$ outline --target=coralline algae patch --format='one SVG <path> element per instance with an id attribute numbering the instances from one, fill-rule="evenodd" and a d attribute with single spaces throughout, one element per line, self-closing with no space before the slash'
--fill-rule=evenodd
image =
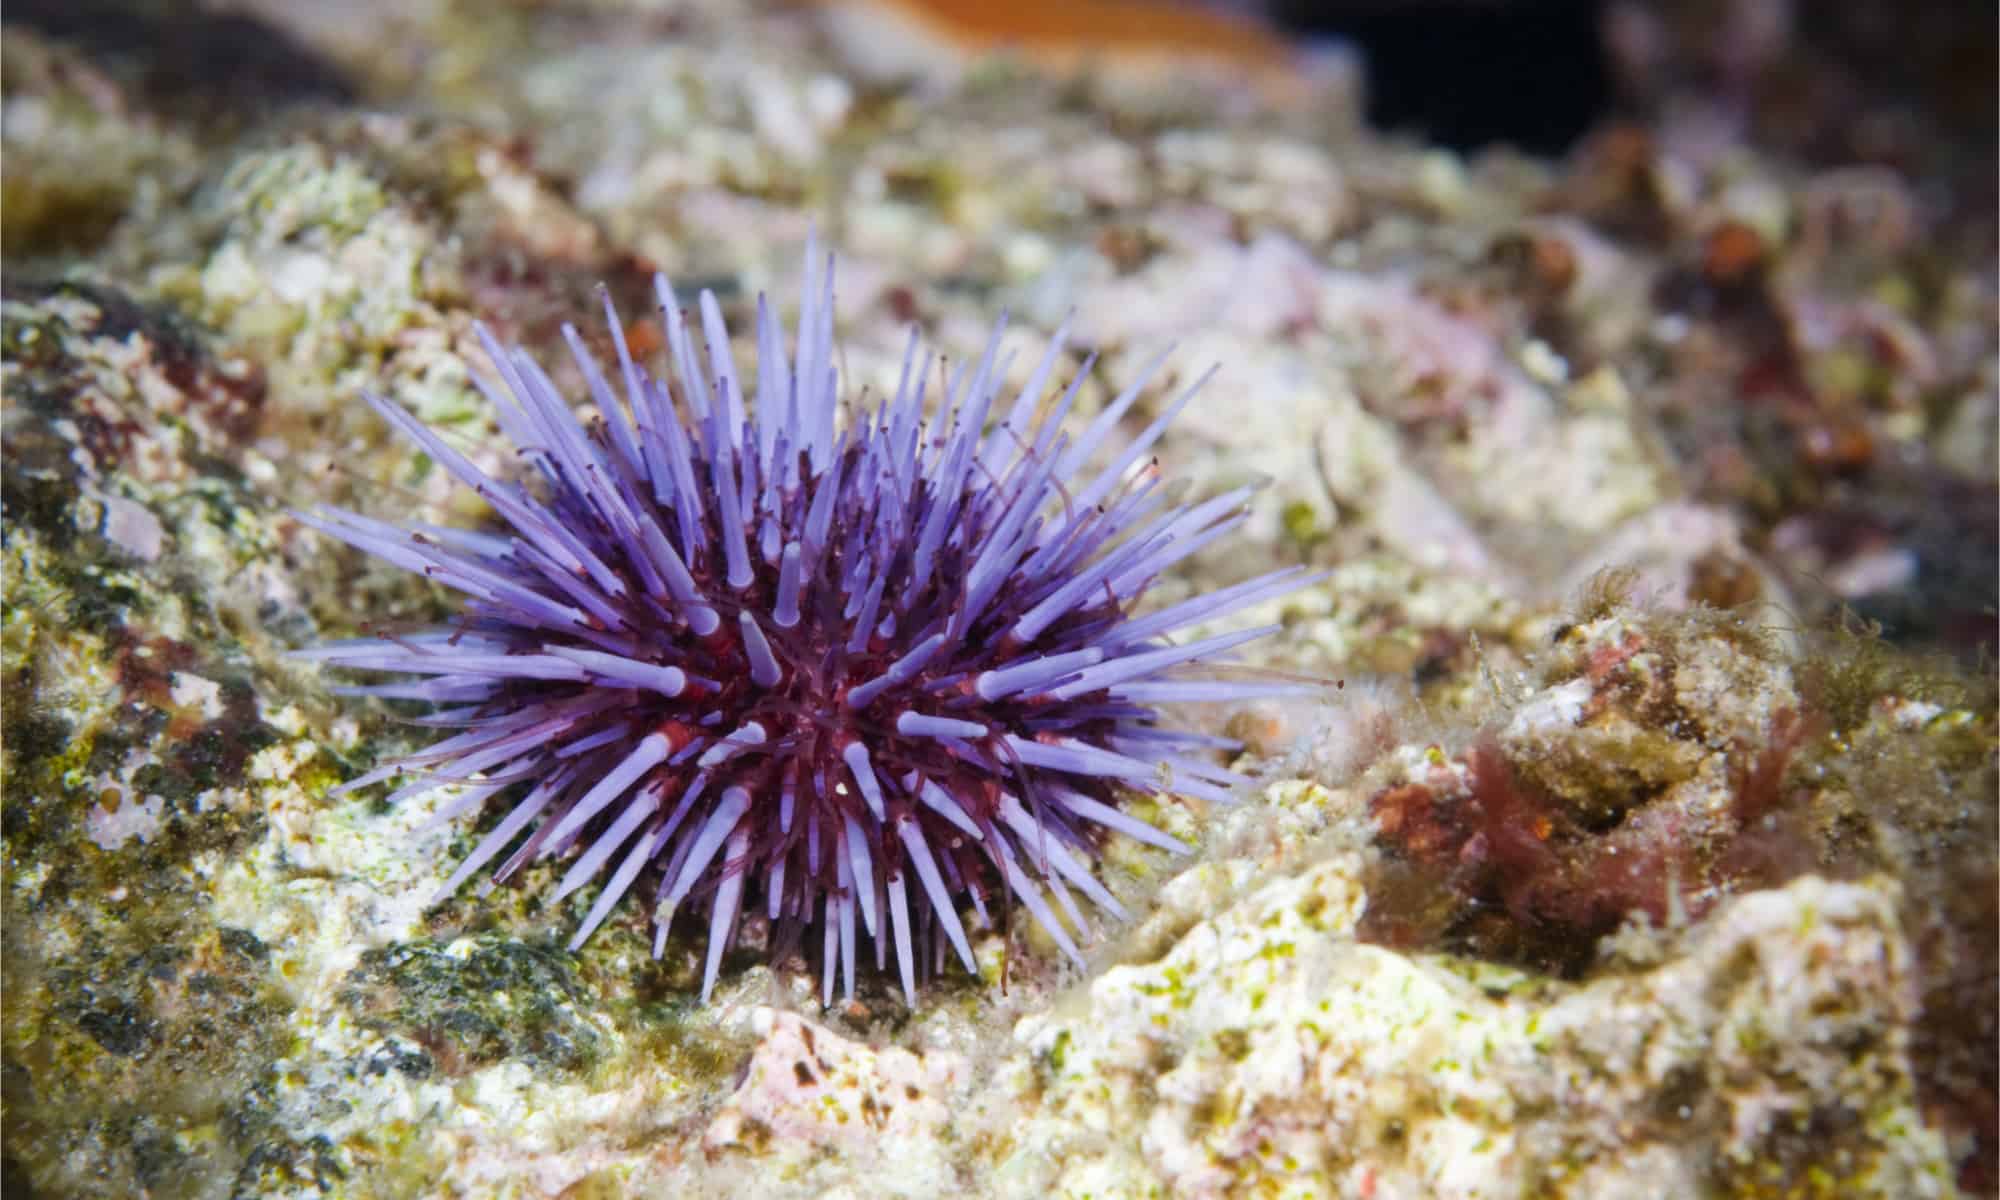
<path id="1" fill-rule="evenodd" d="M 861 1161 L 892 1163 L 910 1191 L 924 1178 L 939 1186 L 953 1174 L 943 1135 L 972 1072 L 964 1056 L 940 1050 L 921 1056 L 895 1046 L 877 1049 L 845 1038 L 798 1016 L 760 1007 L 751 1013 L 750 1032 L 759 1040 L 740 1085 L 706 1128 L 701 1143 L 710 1153 L 740 1147 L 795 1165 L 825 1151 L 837 1151 Z"/>

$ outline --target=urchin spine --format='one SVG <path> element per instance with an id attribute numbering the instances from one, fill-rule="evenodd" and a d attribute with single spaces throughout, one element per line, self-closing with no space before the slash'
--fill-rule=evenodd
<path id="1" fill-rule="evenodd" d="M 1083 918 L 1071 888 L 1116 919 L 1126 914 L 1087 866 L 1106 831 L 1175 851 L 1181 844 L 1117 809 L 1126 790 L 1165 790 L 1220 801 L 1245 780 L 1202 757 L 1233 742 L 1160 727 L 1156 704 L 1279 695 L 1295 685 L 1182 676 L 1272 630 L 1265 626 L 1172 646 L 1164 635 L 1227 615 L 1310 581 L 1296 566 L 1135 618 L 1133 603 L 1159 574 L 1242 523 L 1246 488 L 1188 506 L 1166 504 L 1146 456 L 1199 381 L 1095 471 L 1087 470 L 1162 367 L 1161 354 L 1072 438 L 1067 419 L 1083 377 L 1044 402 L 1067 337 L 1059 330 L 1002 419 L 991 421 L 1010 362 L 1000 356 L 1002 321 L 975 362 L 959 364 L 932 398 L 933 359 L 911 335 L 894 395 L 842 423 L 832 343 L 832 259 L 817 273 L 810 248 L 794 357 L 768 305 L 758 301 L 755 398 L 748 412 L 719 303 L 706 291 L 697 299 L 705 356 L 670 283 L 657 279 L 670 370 L 657 380 L 635 361 L 608 298 L 606 312 L 624 401 L 572 327 L 562 331 L 599 418 L 586 429 L 533 358 L 478 331 L 499 379 L 475 377 L 507 436 L 536 467 L 535 488 L 493 479 L 399 406 L 371 394 L 371 406 L 499 514 L 505 534 L 397 526 L 338 509 L 300 515 L 308 525 L 464 594 L 464 618 L 446 630 L 340 642 L 301 653 L 334 666 L 424 677 L 343 691 L 433 704 L 427 723 L 464 730 L 343 785 L 342 791 L 418 771 L 396 800 L 459 783 L 444 820 L 521 784 L 515 804 L 446 881 L 440 900 L 508 849 L 492 880 L 573 852 L 558 899 L 610 873 L 570 943 L 580 947 L 649 867 L 657 867 L 655 956 L 678 908 L 705 899 L 709 921 L 702 996 L 710 995 L 754 882 L 778 947 L 820 926 L 823 1000 L 854 993 L 858 937 L 868 934 L 879 970 L 892 947 L 906 998 L 949 951 L 978 971 L 956 904 L 963 898 L 983 920 L 997 883 L 1076 961 Z"/>

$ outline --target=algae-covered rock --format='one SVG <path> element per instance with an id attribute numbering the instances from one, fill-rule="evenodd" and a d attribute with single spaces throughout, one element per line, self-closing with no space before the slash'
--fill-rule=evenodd
<path id="1" fill-rule="evenodd" d="M 1628 106 L 1559 159 L 1441 148 L 1364 126 L 1352 66 L 1265 56 L 1252 83 L 1184 63 L 1130 76 L 1075 46 L 980 60 L 993 35 L 947 31 L 949 71 L 882 72 L 886 5 L 615 2 L 341 7 L 262 0 L 214 11 L 92 3 L 13 5 L 0 55 L 0 275 L 0 1043 L 5 1191 L 39 1195 L 1920 1196 L 1994 1192 L 2000 1029 L 1994 645 L 1996 317 L 1991 203 L 1990 78 L 1968 118 L 1940 97 L 1978 56 L 1917 13 L 1895 45 L 1928 81 L 1894 102 L 1853 69 L 1870 6 L 1621 5 L 1611 41 Z M 1162 605 L 1294 563 L 1325 577 L 1228 622 L 1279 629 L 1226 674 L 1308 683 L 1302 695 L 1174 714 L 1240 744 L 1236 803 L 1134 798 L 1128 810 L 1190 846 L 1187 856 L 1110 838 L 1097 871 L 1134 921 L 1092 922 L 1081 972 L 1004 911 L 970 934 L 978 967 L 822 1009 L 816 968 L 753 912 L 705 1007 L 699 937 L 675 936 L 657 961 L 636 911 L 565 950 L 592 892 L 551 899 L 567 862 L 531 864 L 504 888 L 437 892 L 499 814 L 451 811 L 461 792 L 336 788 L 430 737 L 411 708 L 330 695 L 331 676 L 283 654 L 314 641 L 430 624 L 454 610 L 442 590 L 327 543 L 290 512 L 332 502 L 384 519 L 475 526 L 493 517 L 358 402 L 370 387 L 408 406 L 486 471 L 529 479 L 471 378 L 487 366 L 473 324 L 528 347 L 581 400 L 562 326 L 605 359 L 600 283 L 649 371 L 660 362 L 650 275 L 713 291 L 732 328 L 795 302 L 806 238 L 837 249 L 837 365 L 852 397 L 895 388 L 912 325 L 956 368 L 1009 310 L 1000 370 L 1010 395 L 1066 320 L 1078 429 L 1173 344 L 1127 421 L 1140 430 L 1213 363 L 1221 367 L 1138 468 L 1202 496 L 1254 485 L 1249 520 L 1154 588 Z"/>
<path id="2" fill-rule="evenodd" d="M 362 1026 L 427 1048 L 394 1056 L 395 1069 L 418 1076 L 437 1068 L 450 1075 L 511 1058 L 556 1074 L 585 1070 L 597 1059 L 600 1036 L 572 1007 L 578 990 L 569 961 L 553 950 L 481 938 L 448 945 L 404 943 L 368 951 L 344 984 L 341 999 L 356 1013 Z"/>
<path id="3" fill-rule="evenodd" d="M 1352 862 L 1337 859 L 1262 887 L 1194 929 L 1157 962 L 1113 968 L 1092 984 L 1083 1010 L 1024 1021 L 1016 1035 L 1036 1053 L 1035 1093 L 1001 1192 L 1080 1195 L 1111 1163 L 1126 1192 L 1340 1194 L 1387 1196 L 1638 1196 L 1748 1193 L 1822 1180 L 1827 1194 L 1950 1195 L 1950 1171 L 1941 1139 L 1921 1132 L 1909 1054 L 1911 963 L 1891 883 L 1837 884 L 1814 878 L 1736 902 L 1667 951 L 1663 966 L 1574 986 L 1496 976 L 1454 959 L 1402 956 L 1355 942 L 1350 931 L 1364 903 Z"/>
<path id="4" fill-rule="evenodd" d="M 805 1159 L 831 1148 L 861 1164 L 894 1165 L 894 1180 L 884 1190 L 896 1195 L 923 1195 L 943 1189 L 952 1174 L 944 1136 L 967 1067 L 963 1057 L 943 1050 L 920 1056 L 893 1046 L 877 1051 L 794 1016 L 761 1009 L 752 1015 L 751 1030 L 758 1039 L 742 1083 L 703 1133 L 702 1146 L 714 1155 L 743 1150 L 785 1162 Z"/>
<path id="5" fill-rule="evenodd" d="M 0 247 L 9 257 L 94 249 L 132 209 L 159 205 L 160 192 L 191 173 L 198 158 L 193 138 L 128 95 L 107 71 L 78 49 L 11 25 L 0 59 L 7 80 L 0 94 L 0 132 L 10 149 L 7 177 L 0 189 L 5 215 L 0 217 Z"/>

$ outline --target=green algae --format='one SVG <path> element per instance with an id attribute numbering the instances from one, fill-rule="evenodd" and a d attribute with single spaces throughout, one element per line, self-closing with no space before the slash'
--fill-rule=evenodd
<path id="1" fill-rule="evenodd" d="M 290 1008 L 254 935 L 217 926 L 206 910 L 203 865 L 241 850 L 264 832 L 250 763 L 282 736 L 264 720 L 261 676 L 215 618 L 213 578 L 259 556 L 257 531 L 239 517 L 217 525 L 218 509 L 177 525 L 154 561 L 100 529 L 91 496 L 116 495 L 149 511 L 171 511 L 183 495 L 156 466 L 183 456 L 196 462 L 234 443 L 261 400 L 256 383 L 214 359 L 203 336 L 172 312 L 94 283 L 9 280 L 7 300 L 5 555 L 0 713 L 0 855 L 4 855 L 4 1070 L 9 1170 L 58 1195 L 82 1188 L 161 1196 L 225 1196 L 273 1117 L 263 1100 Z M 129 805 L 151 814 L 119 831 Z"/>
<path id="2" fill-rule="evenodd" d="M 579 1010 L 584 1001 L 572 962 L 558 947 L 536 945 L 496 935 L 483 935 L 446 943 L 424 939 L 368 950 L 340 988 L 338 998 L 364 1027 L 420 1045 L 438 1071 L 455 1076 L 512 1058 L 560 1075 L 588 1072 L 601 1060 L 604 1036 Z M 398 1069 L 427 1074 L 430 1068 L 411 1063 Z"/>
<path id="3" fill-rule="evenodd" d="M 257 1088 L 281 1047 L 286 1006 L 271 986 L 261 956 L 186 919 L 184 896 L 133 896 L 116 927 L 84 925 L 78 911 L 91 897 L 18 908 L 10 891 L 6 961 L 6 1131 L 10 1154 L 38 1184 L 62 1193 L 88 1184 L 164 1196 L 218 1196 L 270 1118 L 257 1102 Z M 43 938 L 71 930 L 88 949 L 74 957 L 54 953 Z"/>

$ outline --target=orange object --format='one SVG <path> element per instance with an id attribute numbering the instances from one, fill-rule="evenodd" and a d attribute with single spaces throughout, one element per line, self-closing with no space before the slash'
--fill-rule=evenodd
<path id="1" fill-rule="evenodd" d="M 1711 282 L 1725 287 L 1750 282 L 1766 262 L 1768 250 L 1764 239 L 1757 231 L 1740 221 L 1728 220 L 1709 234 L 1703 246 L 1703 272 Z"/>
<path id="2" fill-rule="evenodd" d="M 1252 19 L 1173 0 L 934 0 L 822 0 L 836 35 L 849 51 L 885 73 L 925 73 L 919 59 L 943 49 L 967 58 L 1011 49 L 1037 65 L 1065 69 L 1089 63 L 1157 65 L 1195 61 L 1242 69 L 1288 69 L 1293 48 L 1277 34 Z"/>

